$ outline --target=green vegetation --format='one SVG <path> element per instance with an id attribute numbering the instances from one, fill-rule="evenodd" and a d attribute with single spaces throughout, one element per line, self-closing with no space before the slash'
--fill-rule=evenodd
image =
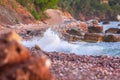
<path id="1" fill-rule="evenodd" d="M 108 4 L 103 3 L 103 5 L 100 1 L 102 0 L 59 0 L 59 6 L 60 6 L 62 10 L 66 10 L 70 12 L 75 18 L 79 18 L 78 15 L 79 17 L 79 13 L 81 13 L 87 16 L 92 15 L 90 16 L 94 15 L 98 15 L 98 16 L 102 14 L 108 14 L 108 16 L 110 16 L 120 14 L 120 0 L 107 0 L 109 1 Z"/>
<path id="2" fill-rule="evenodd" d="M 107 0 L 109 1 L 108 4 L 102 4 L 100 1 L 102 0 L 17 0 L 20 4 L 27 8 L 37 20 L 46 18 L 47 17 L 44 13 L 45 10 L 49 8 L 58 8 L 59 5 L 59 9 L 64 10 L 62 11 L 66 10 L 70 12 L 75 18 L 79 18 L 78 15 L 79 17 L 79 13 L 81 13 L 87 16 L 92 15 L 97 15 L 99 16 L 103 14 L 108 14 L 108 16 L 110 16 L 120 14 L 120 0 Z M 0 3 L 3 4 L 1 1 Z"/>
<path id="3" fill-rule="evenodd" d="M 46 14 L 43 12 L 47 9 L 52 8 L 57 8 L 58 0 L 17 0 L 20 4 L 27 8 L 36 19 L 39 20 L 45 18 L 47 18 Z"/>

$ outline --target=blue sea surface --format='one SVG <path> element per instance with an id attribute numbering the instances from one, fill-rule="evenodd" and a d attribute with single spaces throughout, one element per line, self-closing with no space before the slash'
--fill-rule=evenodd
<path id="1" fill-rule="evenodd" d="M 95 43 L 81 42 L 74 42 L 70 43 L 61 39 L 60 39 L 59 35 L 50 29 L 48 29 L 44 34 L 44 36 L 42 38 L 38 37 L 34 37 L 34 38 L 28 41 L 25 41 L 25 40 L 22 42 L 24 46 L 25 45 L 27 47 L 31 48 L 35 46 L 36 44 L 40 46 L 42 50 L 46 51 L 47 52 L 55 52 L 53 51 L 60 52 L 65 52 L 69 54 L 72 53 L 74 53 L 78 55 L 105 55 L 116 56 L 120 56 L 120 42 L 99 42 Z M 119 22 L 110 22 L 110 24 L 104 25 L 103 25 L 101 21 L 100 25 L 102 25 L 104 29 L 104 31 L 110 28 L 120 28 L 120 26 L 118 26 Z"/>

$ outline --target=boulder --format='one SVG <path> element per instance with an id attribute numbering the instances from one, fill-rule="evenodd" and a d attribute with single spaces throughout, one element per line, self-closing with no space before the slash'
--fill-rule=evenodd
<path id="1" fill-rule="evenodd" d="M 109 33 L 120 34 L 120 29 L 118 28 L 109 28 L 109 29 L 105 31 L 105 33 Z"/>
<path id="2" fill-rule="evenodd" d="M 72 35 L 76 35 L 81 36 L 82 34 L 80 28 L 76 27 L 73 27 L 65 31 L 69 34 Z"/>
<path id="3" fill-rule="evenodd" d="M 35 47 L 36 50 L 42 50 L 38 44 L 36 44 Z"/>
<path id="4" fill-rule="evenodd" d="M 84 37 L 80 36 L 67 34 L 63 34 L 63 39 L 71 42 L 74 41 L 82 41 L 82 38 Z"/>
<path id="5" fill-rule="evenodd" d="M 76 26 L 76 27 L 67 28 L 66 30 L 64 29 L 65 30 L 61 32 L 62 34 L 62 38 L 68 41 L 81 41 L 82 40 L 82 36 L 83 37 L 85 32 L 82 31 L 81 28 L 80 28 Z"/>
<path id="6" fill-rule="evenodd" d="M 102 26 L 98 26 L 94 27 L 95 26 L 91 26 L 89 27 L 88 28 L 88 32 L 91 33 L 102 33 L 103 29 L 103 27 Z"/>
<path id="7" fill-rule="evenodd" d="M 54 78 L 50 72 L 50 63 L 51 63 L 50 61 L 46 56 L 42 55 L 41 56 L 37 55 L 38 53 L 33 55 L 33 53 L 31 56 L 27 48 L 24 47 L 19 41 L 21 40 L 18 35 L 12 32 L 13 33 L 10 33 L 4 34 L 0 36 L 0 80 L 57 80 L 55 79 Z M 43 54 L 42 52 L 41 54 Z"/>
<path id="8" fill-rule="evenodd" d="M 102 42 L 104 38 L 104 34 L 98 33 L 87 33 L 84 35 L 84 39 L 82 40 L 89 42 Z"/>
<path id="9" fill-rule="evenodd" d="M 77 21 L 73 21 L 71 22 L 70 22 L 64 26 L 68 27 L 66 28 L 78 27 L 80 29 L 82 30 L 80 31 L 87 32 L 88 31 L 88 27 L 86 23 L 84 22 Z"/>
<path id="10" fill-rule="evenodd" d="M 64 21 L 74 20 L 74 19 L 69 12 L 66 11 L 62 12 L 61 10 L 55 9 L 47 9 L 45 12 L 46 14 L 49 18 L 43 21 L 47 24 L 52 25 L 56 25 L 64 23 Z"/>
<path id="11" fill-rule="evenodd" d="M 104 37 L 104 41 L 107 42 L 119 42 L 120 40 L 120 35 L 118 34 L 106 34 Z"/>

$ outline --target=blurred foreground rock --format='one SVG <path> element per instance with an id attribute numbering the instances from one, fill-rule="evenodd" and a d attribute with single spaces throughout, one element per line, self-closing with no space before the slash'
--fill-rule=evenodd
<path id="1" fill-rule="evenodd" d="M 0 80 L 54 80 L 49 70 L 50 66 L 50 61 L 46 56 L 42 56 L 40 57 L 37 55 L 31 56 L 27 48 L 26 48 L 20 44 L 21 37 L 14 32 L 12 32 L 10 33 L 1 35 L 0 38 Z"/>

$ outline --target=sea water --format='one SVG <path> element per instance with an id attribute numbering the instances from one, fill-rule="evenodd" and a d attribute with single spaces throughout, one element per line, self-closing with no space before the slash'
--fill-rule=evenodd
<path id="1" fill-rule="evenodd" d="M 27 47 L 31 48 L 35 46 L 36 44 L 40 46 L 42 50 L 46 51 L 47 52 L 55 52 L 53 51 L 60 52 L 65 52 L 71 54 L 69 53 L 74 53 L 78 55 L 107 55 L 116 56 L 120 56 L 120 42 L 99 42 L 95 43 L 81 42 L 72 42 L 72 43 L 65 41 L 61 39 L 60 38 L 58 33 L 57 35 L 57 33 L 53 31 L 49 28 L 44 34 L 43 37 L 39 38 L 41 37 L 35 37 L 32 39 L 28 41 L 24 41 L 22 42 L 24 46 L 25 45 Z M 119 22 L 111 22 L 110 24 L 104 25 L 103 26 L 104 27 L 104 31 L 108 29 L 109 28 L 115 27 L 116 28 L 120 28 L 119 25 L 118 27 Z M 103 24 L 102 23 L 100 23 L 101 25 Z"/>

